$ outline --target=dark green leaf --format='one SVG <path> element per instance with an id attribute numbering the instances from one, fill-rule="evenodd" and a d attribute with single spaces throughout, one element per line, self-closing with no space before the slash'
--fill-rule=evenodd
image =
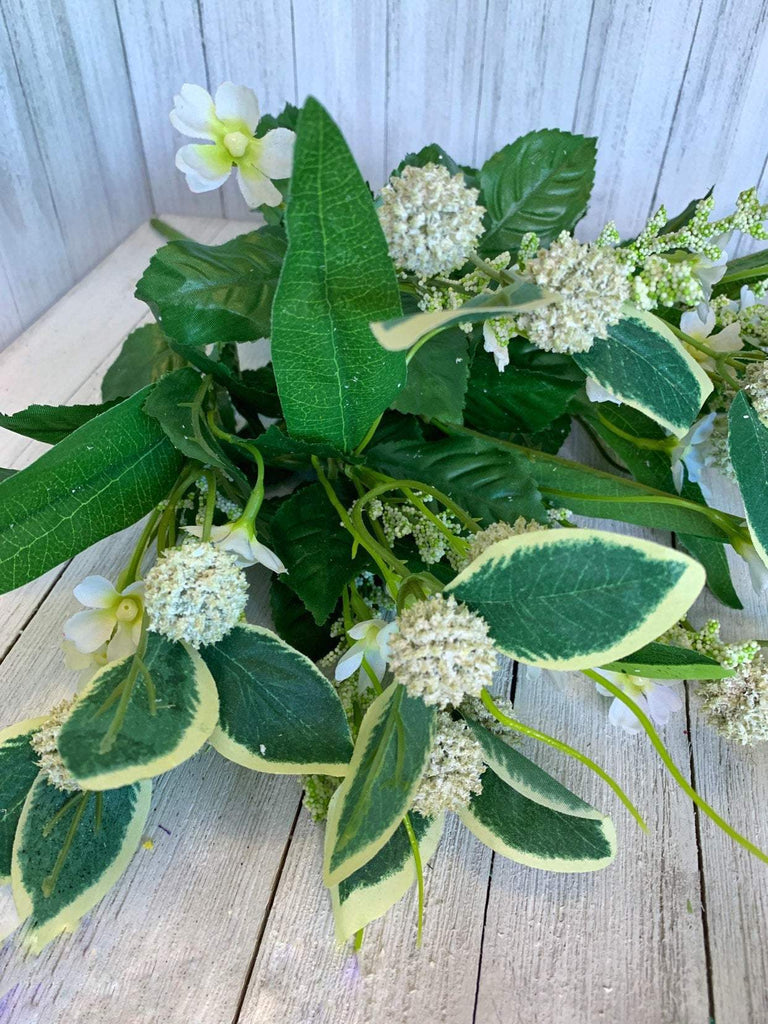
<path id="1" fill-rule="evenodd" d="M 337 641 L 329 636 L 328 630 L 317 625 L 314 619 L 294 592 L 278 576 L 272 580 L 269 593 L 271 614 L 276 632 L 282 639 L 314 661 L 318 660 L 330 651 Z"/>
<path id="2" fill-rule="evenodd" d="M 209 742 L 227 759 L 254 769 L 273 773 L 344 774 L 352 753 L 352 742 L 346 717 L 336 692 L 325 677 L 308 658 L 281 640 L 273 633 L 261 627 L 243 625 L 235 627 L 221 642 L 202 648 L 201 653 L 216 682 L 220 704 L 219 723 Z"/>
<path id="3" fill-rule="evenodd" d="M 407 154 L 394 171 L 393 175 L 400 175 L 406 166 L 423 167 L 429 163 L 445 166 L 452 176 L 459 172 L 463 169 L 438 145 L 432 142 L 417 152 Z"/>
<path id="4" fill-rule="evenodd" d="M 30 743 L 31 736 L 45 723 L 45 718 L 26 720 L 0 731 L 0 885 L 6 884 L 10 880 L 13 843 L 18 823 L 27 795 L 39 773 L 37 757 Z"/>
<path id="5" fill-rule="evenodd" d="M 272 328 L 272 358 L 288 432 L 307 440 L 324 440 L 349 453 L 362 441 L 373 422 L 391 403 L 405 383 L 405 356 L 386 352 L 374 340 L 368 323 L 398 316 L 401 310 L 397 280 L 370 193 L 337 126 L 317 100 L 308 98 L 299 120 L 290 199 L 286 216 L 289 245 L 276 299 Z"/>
<path id="6" fill-rule="evenodd" d="M 768 429 L 748 400 L 745 392 L 741 391 L 732 402 L 729 413 L 729 451 L 744 505 L 751 536 L 758 553 L 764 564 L 768 566 Z"/>
<path id="7" fill-rule="evenodd" d="M 586 211 L 594 177 L 597 140 L 557 130 L 542 130 L 529 133 L 503 148 L 487 160 L 480 172 L 481 202 L 486 208 L 486 232 L 480 242 L 481 252 L 491 255 L 518 248 L 522 237 L 526 232 L 534 231 L 546 247 L 561 231 L 571 231 Z"/>
<path id="8" fill-rule="evenodd" d="M 262 434 L 250 442 L 259 449 L 267 463 L 277 463 L 295 466 L 310 466 L 313 455 L 322 459 L 342 457 L 343 453 L 334 445 L 324 442 L 315 442 L 305 441 L 288 435 L 277 424 L 273 424 Z"/>
<path id="9" fill-rule="evenodd" d="M 429 419 L 440 419 L 450 422 L 461 422 L 469 371 L 467 336 L 458 327 L 444 331 L 432 344 L 422 346 L 408 364 L 406 385 L 392 405 L 398 412 L 424 416 Z"/>
<path id="10" fill-rule="evenodd" d="M 110 401 L 102 404 L 87 405 L 57 406 L 33 405 L 22 411 L 9 415 L 0 414 L 0 426 L 21 435 L 46 443 L 54 445 L 70 434 L 76 429 L 113 406 L 116 402 Z"/>
<path id="11" fill-rule="evenodd" d="M 250 341 L 269 336 L 272 304 L 286 246 L 282 228 L 266 226 L 217 246 L 210 246 L 192 241 L 174 241 L 158 250 L 137 286 L 136 297 L 148 303 L 167 336 L 183 344 L 201 346 L 213 343 Z"/>
<path id="12" fill-rule="evenodd" d="M 733 299 L 738 298 L 743 285 L 750 285 L 754 282 L 768 277 L 768 248 L 728 261 L 725 275 L 713 288 L 713 296 L 725 295 Z"/>
<path id="13" fill-rule="evenodd" d="M 428 484 L 445 493 L 485 526 L 498 521 L 514 522 L 519 516 L 543 521 L 545 514 L 538 491 L 523 461 L 498 449 L 491 443 L 472 438 L 451 438 L 432 442 L 397 442 L 378 445 L 367 453 L 367 465 L 397 479 L 408 479 Z"/>
<path id="14" fill-rule="evenodd" d="M 83 425 L 32 464 L 0 484 L 0 592 L 11 590 L 36 577 L 99 540 L 136 522 L 169 492 L 183 461 L 159 425 L 141 409 L 150 389 L 145 389 Z"/>
<path id="15" fill-rule="evenodd" d="M 606 669 L 650 678 L 669 679 L 718 679 L 732 675 L 732 670 L 724 668 L 716 661 L 695 651 L 657 642 L 651 642 L 631 654 L 601 667 Z"/>
<path id="16" fill-rule="evenodd" d="M 677 535 L 678 542 L 705 567 L 707 578 L 707 585 L 715 597 L 727 606 L 741 610 L 743 606 L 734 588 L 724 544 L 717 541 L 682 533 Z M 696 483 L 689 480 L 686 472 L 681 494 L 685 498 L 703 505 L 707 504 L 700 486 Z"/>
<path id="17" fill-rule="evenodd" d="M 107 371 L 102 382 L 102 397 L 104 401 L 129 397 L 137 391 L 155 381 L 164 374 L 184 365 L 184 359 L 170 348 L 168 338 L 158 324 L 154 323 L 137 328 L 126 337 L 120 353 Z"/>

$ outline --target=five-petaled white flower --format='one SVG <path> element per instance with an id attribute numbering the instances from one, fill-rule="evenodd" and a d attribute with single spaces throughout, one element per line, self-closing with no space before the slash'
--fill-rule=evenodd
<path id="1" fill-rule="evenodd" d="M 698 341 L 704 342 L 713 350 L 724 355 L 742 349 L 743 343 L 740 337 L 740 324 L 733 323 L 712 335 L 716 320 L 715 312 L 708 306 L 701 307 L 697 310 L 682 313 L 680 327 L 683 332 Z M 715 359 L 689 345 L 688 350 L 704 369 L 710 372 L 716 370 Z"/>
<path id="2" fill-rule="evenodd" d="M 176 156 L 176 165 L 186 176 L 190 190 L 198 194 L 220 187 L 230 175 L 233 166 L 237 167 L 239 188 L 250 207 L 280 205 L 283 197 L 270 179 L 284 179 L 290 177 L 295 139 L 295 133 L 285 128 L 274 128 L 258 139 L 253 136 L 260 117 L 257 98 L 251 89 L 226 81 L 217 90 L 214 98 L 200 86 L 185 83 L 174 100 L 175 106 L 170 115 L 171 122 L 178 131 L 189 137 L 209 140 L 209 144 L 188 144 L 179 149 Z"/>
<path id="3" fill-rule="evenodd" d="M 87 576 L 73 591 L 74 596 L 87 609 L 76 613 L 64 623 L 65 651 L 68 664 L 73 668 L 83 668 L 89 665 L 110 662 L 126 657 L 136 650 L 141 634 L 144 599 L 144 584 L 140 582 L 131 583 L 121 591 L 117 590 L 110 581 L 100 575 Z M 75 652 L 90 656 L 87 660 L 78 659 Z"/>
<path id="4" fill-rule="evenodd" d="M 210 542 L 217 548 L 233 555 L 239 568 L 247 568 L 256 564 L 261 564 L 275 573 L 283 573 L 287 571 L 285 566 L 275 552 L 259 541 L 252 523 L 241 519 L 235 522 L 211 527 Z M 202 538 L 203 528 L 199 526 L 187 526 L 186 531 L 198 538 Z"/>
<path id="5" fill-rule="evenodd" d="M 656 726 L 662 727 L 666 725 L 672 713 L 679 711 L 682 707 L 682 698 L 678 690 L 668 684 L 642 677 L 600 669 L 600 674 L 606 678 L 631 698 Z M 636 715 L 622 702 L 615 696 L 609 710 L 609 720 L 612 725 L 634 734 L 642 732 L 642 726 Z M 603 695 L 612 696 L 609 690 L 596 682 L 597 691 Z"/>
<path id="6" fill-rule="evenodd" d="M 678 439 L 670 453 L 672 475 L 676 489 L 681 492 L 684 480 L 684 466 L 687 471 L 688 479 L 692 482 L 702 484 L 702 470 L 711 463 L 712 453 L 710 442 L 717 413 L 711 412 L 696 421 L 684 437 Z"/>
<path id="7" fill-rule="evenodd" d="M 380 682 L 384 677 L 388 655 L 388 640 L 397 627 L 396 621 L 387 621 L 379 617 L 354 624 L 348 631 L 348 636 L 356 641 L 340 658 L 335 669 L 335 677 L 337 681 L 347 680 L 356 670 L 361 668 L 364 660 Z M 365 678 L 361 676 L 361 681 L 365 683 Z"/>

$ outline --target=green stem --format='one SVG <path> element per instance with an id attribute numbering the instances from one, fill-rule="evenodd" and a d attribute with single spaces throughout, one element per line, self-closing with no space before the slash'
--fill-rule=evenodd
<path id="1" fill-rule="evenodd" d="M 640 826 L 643 831 L 648 831 L 645 823 L 638 811 L 618 783 L 602 768 L 586 755 L 559 740 L 531 727 L 525 725 L 501 712 L 496 706 L 487 690 L 483 689 L 481 696 L 482 702 L 488 711 L 502 724 L 550 746 L 570 756 L 584 764 L 594 772 L 610 787 Z"/>
<path id="2" fill-rule="evenodd" d="M 423 867 L 418 843 L 410 818 L 409 814 L 405 814 L 403 821 L 408 837 L 412 852 L 417 877 L 418 901 L 417 948 L 421 946 L 422 942 L 424 903 L 424 884 Z"/>
<path id="3" fill-rule="evenodd" d="M 362 453 L 373 438 L 382 418 L 383 414 L 380 414 L 372 424 L 362 441 L 354 450 L 354 454 L 358 455 Z"/>
<path id="4" fill-rule="evenodd" d="M 434 487 L 417 480 L 405 479 L 395 479 L 366 467 L 361 467 L 358 471 L 373 480 L 383 481 L 368 491 L 365 497 L 366 503 L 381 494 L 394 490 L 399 490 L 404 493 L 414 489 L 428 494 L 456 516 L 466 529 L 472 533 L 477 533 L 480 529 L 477 523 L 466 511 L 443 492 Z"/>
<path id="5" fill-rule="evenodd" d="M 248 522 L 253 522 L 257 516 L 264 499 L 265 489 L 265 463 L 261 452 L 256 446 L 222 429 L 215 423 L 212 411 L 209 411 L 207 418 L 208 425 L 215 436 L 245 450 L 255 462 L 257 469 L 257 480 L 246 505 L 244 512 L 240 518 Z"/>
<path id="6" fill-rule="evenodd" d="M 122 592 L 127 586 L 136 581 L 139 574 L 141 562 L 150 543 L 154 532 L 162 513 L 160 508 L 156 507 L 150 514 L 137 542 L 128 565 L 119 576 L 116 585 L 117 592 Z"/>
<path id="7" fill-rule="evenodd" d="M 206 470 L 204 475 L 207 482 L 207 488 L 205 512 L 201 539 L 204 543 L 210 541 L 212 527 L 216 504 L 216 477 L 212 470 Z"/>
<path id="8" fill-rule="evenodd" d="M 354 946 L 355 952 L 359 952 L 362 948 L 364 937 L 364 928 L 360 928 L 355 934 L 354 939 Z"/>
<path id="9" fill-rule="evenodd" d="M 635 436 L 623 430 L 611 422 L 602 414 L 597 409 L 595 415 L 607 429 L 614 434 L 630 442 L 638 448 L 653 450 L 659 450 L 668 452 L 673 448 L 678 439 L 671 437 L 653 439 Z"/>
<path id="10" fill-rule="evenodd" d="M 488 277 L 504 285 L 513 284 L 515 279 L 503 271 L 495 268 L 474 253 L 469 255 L 469 260 Z"/>
<path id="11" fill-rule="evenodd" d="M 768 864 L 768 855 L 730 826 L 693 788 L 674 763 L 648 717 L 638 704 L 607 678 L 592 670 L 582 670 L 585 675 L 607 690 L 633 713 L 639 721 L 668 771 L 680 787 L 706 815 L 732 839 L 762 861 Z"/>
<path id="12" fill-rule="evenodd" d="M 133 657 L 127 677 L 118 685 L 110 696 L 110 699 L 118 690 L 120 695 L 117 709 L 110 724 L 99 745 L 99 753 L 106 754 L 112 747 L 124 721 L 139 672 L 142 668 L 146 671 L 143 661 L 148 639 L 146 615 L 142 625 L 142 633 L 138 648 Z M 148 689 L 148 696 L 151 702 L 150 692 Z M 103 706 L 98 712 L 104 711 Z"/>
<path id="13" fill-rule="evenodd" d="M 166 222 L 158 218 L 151 218 L 150 223 L 151 227 L 162 236 L 171 241 L 177 240 L 192 241 L 190 237 L 174 228 Z"/>

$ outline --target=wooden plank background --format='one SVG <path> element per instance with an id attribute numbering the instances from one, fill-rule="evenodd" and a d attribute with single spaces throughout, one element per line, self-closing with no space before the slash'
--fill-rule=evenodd
<path id="1" fill-rule="evenodd" d="M 590 211 L 582 229 L 586 238 L 613 217 L 623 232 L 634 232 L 661 200 L 675 210 L 716 182 L 719 209 L 725 209 L 740 189 L 759 181 L 768 187 L 768 0 L 299 0 L 0 0 L 0 106 L 4 115 L 4 142 L 0 155 L 0 347 L 14 337 L 155 210 L 181 214 L 243 218 L 248 214 L 232 182 L 220 192 L 193 197 L 172 161 L 181 140 L 167 121 L 174 93 L 185 80 L 214 87 L 227 78 L 253 86 L 266 110 L 277 111 L 285 101 L 300 102 L 310 92 L 326 103 L 343 128 L 371 184 L 377 188 L 406 151 L 436 140 L 461 161 L 478 162 L 519 134 L 541 126 L 599 134 L 598 179 Z"/>

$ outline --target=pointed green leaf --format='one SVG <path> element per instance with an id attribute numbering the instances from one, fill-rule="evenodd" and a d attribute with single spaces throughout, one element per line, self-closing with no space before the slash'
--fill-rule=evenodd
<path id="1" fill-rule="evenodd" d="M 344 775 L 352 754 L 352 742 L 346 717 L 336 692 L 322 673 L 308 658 L 282 641 L 271 631 L 257 626 L 243 625 L 236 627 L 219 643 L 201 648 L 202 656 L 215 680 L 219 696 L 219 722 L 210 739 L 211 745 L 231 761 L 263 772 Z"/>
<path id="2" fill-rule="evenodd" d="M 143 390 L 81 426 L 30 466 L 0 483 L 0 594 L 9 591 L 38 576 L 97 541 L 136 522 L 167 494 L 179 471 L 182 459 L 158 424 L 141 409 L 150 389 Z"/>
<path id="3" fill-rule="evenodd" d="M 370 861 L 330 890 L 337 942 L 343 943 L 374 920 L 384 915 L 410 888 L 417 879 L 413 853 L 405 827 L 402 823 L 389 840 Z M 444 815 L 429 819 L 412 812 L 411 823 L 419 848 L 423 868 L 435 853 L 443 831 Z"/>
<path id="4" fill-rule="evenodd" d="M 104 401 L 127 398 L 142 388 L 152 383 L 168 372 L 181 367 L 185 360 L 171 349 L 168 338 L 158 323 L 151 323 L 135 329 L 126 337 L 119 355 L 106 372 L 102 384 L 102 397 Z"/>
<path id="5" fill-rule="evenodd" d="M 527 799 L 522 793 L 508 785 L 492 771 L 485 771 L 482 792 L 473 796 L 468 807 L 458 813 L 461 821 L 484 844 L 503 856 L 527 866 L 555 872 L 589 872 L 605 867 L 615 858 L 616 848 L 615 828 L 608 817 L 594 818 L 562 813 L 540 803 Z"/>
<path id="6" fill-rule="evenodd" d="M 546 247 L 563 230 L 570 231 L 585 214 L 594 178 L 596 151 L 596 139 L 557 130 L 546 129 L 529 133 L 503 148 L 488 159 L 480 170 L 481 202 L 486 208 L 486 231 L 480 243 L 481 252 L 491 255 L 518 248 L 523 234 L 534 231 Z"/>
<path id="7" fill-rule="evenodd" d="M 45 717 L 25 720 L 0 731 L 0 885 L 6 884 L 10 879 L 13 842 L 21 812 L 28 793 L 39 772 L 37 757 L 30 744 L 31 736 L 45 724 Z"/>
<path id="8" fill-rule="evenodd" d="M 608 339 L 595 339 L 589 352 L 575 353 L 573 358 L 583 371 L 630 406 L 641 411 L 678 437 L 684 436 L 697 417 L 705 400 L 712 390 L 712 383 L 705 372 L 664 322 L 654 315 L 628 305 L 622 320 L 608 328 Z"/>
<path id="9" fill-rule="evenodd" d="M 728 677 L 733 674 L 732 670 L 725 668 L 712 659 L 695 651 L 657 642 L 651 642 L 631 654 L 601 666 L 609 670 L 648 678 L 669 679 L 716 679 Z"/>
<path id="10" fill-rule="evenodd" d="M 145 782 L 96 794 L 64 792 L 50 785 L 41 774 L 30 790 L 19 823 L 13 851 L 12 876 L 13 893 L 19 917 L 31 917 L 31 929 L 25 940 L 32 952 L 38 952 L 60 933 L 73 930 L 83 915 L 93 908 L 112 887 L 127 867 L 139 843 L 150 807 L 151 783 Z M 69 833 L 76 824 L 70 846 L 51 891 L 48 884 Z"/>
<path id="11" fill-rule="evenodd" d="M 362 440 L 373 422 L 391 403 L 405 382 L 405 357 L 384 352 L 371 335 L 368 322 L 397 316 L 401 311 L 397 281 L 370 193 L 336 124 L 318 102 L 310 96 L 300 114 L 286 222 L 289 244 L 275 302 L 271 339 L 274 370 L 289 434 L 308 440 L 325 440 L 350 453 Z"/>
<path id="12" fill-rule="evenodd" d="M 768 429 L 748 400 L 746 395 L 742 390 L 732 402 L 729 413 L 729 450 L 745 509 L 746 517 L 753 543 L 764 564 L 768 566 Z"/>
<path id="13" fill-rule="evenodd" d="M 457 328 L 445 332 L 431 345 L 425 345 L 417 351 L 408 365 L 406 385 L 393 404 L 393 408 L 402 413 L 420 415 L 430 419 L 461 423 L 469 372 L 468 337 Z"/>
<path id="14" fill-rule="evenodd" d="M 430 754 L 436 715 L 436 708 L 426 706 L 421 699 L 410 697 L 402 686 L 393 683 L 372 703 L 361 724 L 348 773 L 331 800 L 325 838 L 325 882 L 329 887 L 337 884 L 368 863 L 388 841 L 400 824 L 411 803 Z"/>
<path id="15" fill-rule="evenodd" d="M 445 589 L 485 618 L 497 646 L 512 658 L 543 667 L 562 670 L 590 667 L 627 655 L 657 637 L 684 616 L 704 585 L 704 571 L 698 563 L 675 550 L 650 542 L 593 529 L 542 530 L 513 537 L 490 546 L 449 584 Z"/>
<path id="16" fill-rule="evenodd" d="M 375 446 L 367 454 L 366 460 L 368 465 L 395 478 L 419 481 L 437 488 L 460 505 L 484 526 L 500 520 L 513 522 L 521 515 L 529 519 L 544 520 L 545 514 L 537 489 L 528 469 L 523 461 L 497 448 L 493 443 L 473 438 L 454 437 L 438 441 L 390 442 Z"/>
<path id="17" fill-rule="evenodd" d="M 269 335 L 271 310 L 286 247 L 283 228 L 266 226 L 219 245 L 205 245 L 189 240 L 172 241 L 157 251 L 137 286 L 135 296 L 149 305 L 166 335 L 186 345 L 204 346 L 208 344 L 256 340 Z"/>
<path id="18" fill-rule="evenodd" d="M 743 606 L 734 587 L 725 545 L 718 541 L 678 532 L 677 539 L 680 546 L 700 562 L 705 568 L 708 588 L 716 598 L 729 607 L 741 610 Z M 704 505 L 708 505 L 701 488 L 698 483 L 691 481 L 686 470 L 683 485 L 680 493 L 682 497 Z"/>
<path id="19" fill-rule="evenodd" d="M 217 722 L 219 708 L 216 687 L 209 671 L 199 654 L 183 644 L 172 642 L 157 634 L 150 633 L 143 661 L 151 676 L 155 694 L 154 702 L 142 675 L 138 675 L 133 685 L 122 725 L 111 746 L 105 739 L 118 708 L 115 691 L 129 678 L 132 658 L 109 664 L 98 672 L 79 695 L 74 707 L 59 733 L 58 746 L 65 765 L 82 787 L 92 790 L 110 789 L 153 777 L 171 769 L 196 753 L 210 736 Z M 104 704 L 111 696 L 112 700 L 105 709 Z"/>
<path id="20" fill-rule="evenodd" d="M 49 444 L 54 445 L 70 434 L 76 429 L 110 408 L 115 402 L 106 402 L 101 404 L 87 405 L 59 406 L 33 405 L 22 411 L 9 415 L 0 414 L 0 427 L 10 430 L 18 434 Z"/>

